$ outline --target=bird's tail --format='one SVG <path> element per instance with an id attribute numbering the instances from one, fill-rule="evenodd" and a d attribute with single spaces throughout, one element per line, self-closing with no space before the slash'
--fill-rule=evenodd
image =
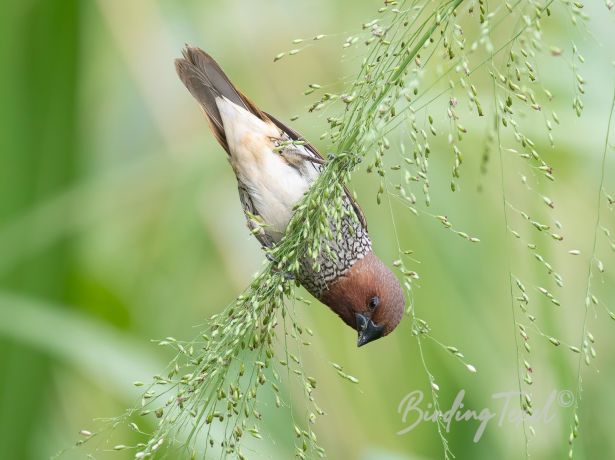
<path id="1" fill-rule="evenodd" d="M 181 80 L 195 99 L 198 101 L 207 117 L 212 131 L 220 144 L 228 151 L 228 146 L 225 135 L 223 123 L 216 101 L 216 97 L 224 97 L 262 119 L 267 119 L 266 115 L 235 87 L 213 58 L 209 54 L 198 48 L 187 46 L 182 50 L 183 57 L 175 60 L 176 70 Z"/>

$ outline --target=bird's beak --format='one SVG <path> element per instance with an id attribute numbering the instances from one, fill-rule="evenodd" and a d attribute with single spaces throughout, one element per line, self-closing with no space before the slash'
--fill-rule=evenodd
<path id="1" fill-rule="evenodd" d="M 366 344 L 383 336 L 384 330 L 384 326 L 375 324 L 372 320 L 365 315 L 361 313 L 355 313 L 356 322 L 358 334 L 357 346 L 360 347 Z"/>

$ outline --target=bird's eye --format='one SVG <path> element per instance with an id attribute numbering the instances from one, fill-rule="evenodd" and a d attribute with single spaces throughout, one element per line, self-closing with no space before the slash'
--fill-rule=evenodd
<path id="1" fill-rule="evenodd" d="M 380 301 L 379 297 L 377 296 L 373 296 L 375 297 L 370 298 L 368 304 L 369 311 L 370 310 L 374 310 L 378 305 Z"/>

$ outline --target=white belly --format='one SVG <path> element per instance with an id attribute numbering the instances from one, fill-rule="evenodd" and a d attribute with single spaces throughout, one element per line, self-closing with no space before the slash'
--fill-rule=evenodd
<path id="1" fill-rule="evenodd" d="M 280 137 L 280 130 L 272 124 L 263 121 L 251 113 L 224 98 L 217 98 L 216 100 L 221 116 L 230 153 L 230 160 L 239 181 L 245 185 L 256 208 L 265 223 L 264 230 L 276 241 L 280 240 L 290 219 L 295 205 L 302 197 L 317 176 L 317 171 L 305 176 L 285 161 L 278 153 L 273 151 L 274 145 L 272 140 Z"/>

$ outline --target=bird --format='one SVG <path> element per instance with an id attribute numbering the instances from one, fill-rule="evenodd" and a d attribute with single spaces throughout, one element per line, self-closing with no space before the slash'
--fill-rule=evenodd
<path id="1" fill-rule="evenodd" d="M 181 81 L 198 103 L 215 138 L 224 150 L 237 179 L 238 191 L 248 227 L 264 248 L 272 248 L 282 239 L 295 208 L 326 165 L 326 159 L 296 131 L 261 109 L 237 89 L 214 59 L 202 49 L 186 45 L 182 51 L 182 57 L 175 60 L 176 71 Z M 314 262 L 306 256 L 296 274 L 296 279 L 307 291 L 337 314 L 347 325 L 356 330 L 359 347 L 389 334 L 398 326 L 405 308 L 405 298 L 399 280 L 373 251 L 364 214 L 346 187 L 342 205 L 347 211 L 339 227 L 331 227 L 336 229 L 333 239 L 324 241 L 332 251 L 322 251 L 318 257 L 319 269 L 314 268 Z"/>

